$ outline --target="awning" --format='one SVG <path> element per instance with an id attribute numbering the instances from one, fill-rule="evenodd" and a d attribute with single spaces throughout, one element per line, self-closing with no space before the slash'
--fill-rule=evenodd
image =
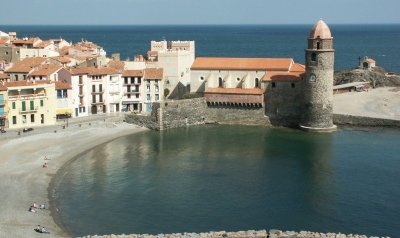
<path id="1" fill-rule="evenodd" d="M 56 114 L 58 115 L 73 114 L 73 109 L 71 108 L 59 108 L 57 109 L 56 110 Z"/>

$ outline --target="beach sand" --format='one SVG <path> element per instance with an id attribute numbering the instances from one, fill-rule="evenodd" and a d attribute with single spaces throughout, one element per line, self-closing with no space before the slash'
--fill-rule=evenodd
<path id="1" fill-rule="evenodd" d="M 36 233 L 34 229 L 38 225 L 44 226 L 51 233 L 50 237 L 70 237 L 54 220 L 49 206 L 51 197 L 50 184 L 52 178 L 61 167 L 76 156 L 96 146 L 122 136 L 149 130 L 125 123 L 120 120 L 110 121 L 99 120 L 92 117 L 84 118 L 84 122 L 71 120 L 69 127 L 62 129 L 61 125 L 36 129 L 32 132 L 25 133 L 18 136 L 15 131 L 9 130 L 6 134 L 0 135 L 0 200 L 2 204 L 0 211 L 0 237 L 41 237 L 45 234 Z M 354 92 L 334 95 L 334 113 L 383 118 L 400 119 L 400 92 L 395 92 L 393 88 L 378 88 L 368 92 Z M 36 213 L 28 212 L 28 208 L 34 203 L 47 205 L 47 209 L 40 210 Z M 46 161 L 48 168 L 41 168 Z M 45 156 L 51 160 L 44 160 Z M 65 125 L 65 121 L 61 124 Z"/>
<path id="2" fill-rule="evenodd" d="M 34 134 L 28 134 L 20 136 L 14 136 L 15 132 L 11 131 L 6 132 L 9 134 L 13 132 L 13 136 L 5 139 L 0 137 L 0 200 L 2 204 L 0 211 L 0 237 L 41 237 L 46 234 L 36 233 L 34 229 L 38 225 L 44 226 L 46 230 L 52 234 L 48 237 L 71 237 L 66 233 L 55 223 L 50 210 L 50 201 L 48 195 L 52 193 L 48 191 L 52 177 L 56 174 L 57 170 L 68 161 L 83 152 L 101 144 L 122 136 L 148 130 L 144 128 L 140 128 L 134 125 L 123 122 L 111 122 L 97 121 L 90 124 L 86 122 L 79 127 L 79 124 L 70 124 L 68 128 L 59 130 L 54 132 L 53 128 Z M 35 213 L 27 211 L 34 202 L 47 205 L 45 210 L 39 210 Z M 48 168 L 41 168 L 44 163 L 48 163 Z M 45 155 L 49 160 L 45 161 Z"/>

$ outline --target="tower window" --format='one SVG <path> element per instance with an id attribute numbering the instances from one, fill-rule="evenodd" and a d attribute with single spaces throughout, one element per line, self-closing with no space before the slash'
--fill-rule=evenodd
<path id="1" fill-rule="evenodd" d="M 218 87 L 222 87 L 223 86 L 223 82 L 221 77 L 219 77 L 219 83 Z"/>
<path id="2" fill-rule="evenodd" d="M 275 88 L 276 87 L 276 83 L 274 82 L 272 82 L 272 88 Z"/>
<path id="3" fill-rule="evenodd" d="M 320 42 L 317 42 L 317 49 L 320 49 Z"/>
<path id="4" fill-rule="evenodd" d="M 259 79 L 257 78 L 255 78 L 255 87 L 258 88 L 259 86 Z"/>
<path id="5" fill-rule="evenodd" d="M 295 83 L 291 83 L 291 87 L 294 88 L 295 88 Z"/>
<path id="6" fill-rule="evenodd" d="M 316 61 L 316 55 L 317 54 L 313 53 L 311 55 L 311 61 Z"/>

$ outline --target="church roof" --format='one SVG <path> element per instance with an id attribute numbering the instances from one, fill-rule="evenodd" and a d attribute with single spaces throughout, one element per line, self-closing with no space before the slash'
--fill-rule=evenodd
<path id="1" fill-rule="evenodd" d="M 289 71 L 290 67 L 293 62 L 293 58 L 235 58 L 201 57 L 197 57 L 191 67 L 192 70 L 254 70 L 267 71 L 271 70 L 282 71 Z"/>
<path id="2" fill-rule="evenodd" d="M 309 38 L 318 38 L 318 37 L 323 39 L 332 38 L 330 29 L 329 28 L 325 22 L 321 19 L 314 25 L 310 33 Z"/>

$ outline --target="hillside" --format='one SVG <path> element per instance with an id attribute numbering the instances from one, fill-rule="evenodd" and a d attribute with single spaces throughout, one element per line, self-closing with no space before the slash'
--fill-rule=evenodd
<path id="1" fill-rule="evenodd" d="M 355 82 L 370 82 L 372 87 L 400 87 L 400 75 L 396 73 L 388 73 L 384 68 L 380 67 L 376 67 L 367 70 L 355 68 L 334 72 L 334 85 L 338 85 L 343 84 Z"/>

